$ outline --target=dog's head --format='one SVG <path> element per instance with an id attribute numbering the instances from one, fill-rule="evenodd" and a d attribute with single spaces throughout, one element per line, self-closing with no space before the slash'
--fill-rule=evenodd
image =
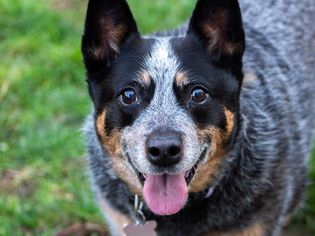
<path id="1" fill-rule="evenodd" d="M 237 0 L 199 0 L 191 18 L 187 33 L 184 37 L 168 38 L 141 37 L 126 1 L 122 0 L 90 0 L 88 8 L 82 45 L 82 51 L 87 71 L 89 90 L 95 109 L 95 127 L 100 143 L 110 159 L 114 171 L 129 187 L 132 192 L 142 195 L 151 210 L 156 214 L 169 215 L 178 212 L 184 205 L 189 192 L 199 192 L 210 186 L 220 174 L 225 158 L 225 154 L 233 142 L 237 130 L 239 106 L 239 97 L 242 80 L 242 58 L 245 46 L 241 15 Z"/>

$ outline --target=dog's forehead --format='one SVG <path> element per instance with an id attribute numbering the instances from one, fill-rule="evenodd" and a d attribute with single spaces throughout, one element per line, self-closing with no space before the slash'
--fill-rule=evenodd
<path id="1" fill-rule="evenodd" d="M 179 61 L 172 47 L 170 42 L 171 38 L 157 38 L 151 48 L 149 52 L 144 61 L 144 65 L 146 69 L 157 86 L 157 88 L 162 86 L 171 85 L 174 81 L 175 75 L 179 68 Z"/>
<path id="2" fill-rule="evenodd" d="M 179 61 L 171 45 L 171 38 L 157 38 L 146 56 L 144 62 L 144 67 L 150 76 L 151 80 L 155 85 L 155 89 L 154 94 L 147 108 L 143 113 L 139 121 L 147 120 L 145 121 L 150 121 L 151 125 L 157 128 L 176 128 L 180 118 L 185 124 L 184 120 L 191 121 L 185 114 L 179 105 L 175 95 L 174 86 L 175 77 L 180 67 Z"/>
<path id="3" fill-rule="evenodd" d="M 178 58 L 175 53 L 170 42 L 172 38 L 158 38 L 152 46 L 147 56 L 144 61 L 145 67 L 155 85 L 154 95 L 149 105 L 149 109 L 145 112 L 150 116 L 159 121 L 161 126 L 171 126 L 170 122 L 168 121 L 167 117 L 179 110 L 179 106 L 177 101 L 173 87 L 176 74 L 180 67 L 179 63 Z"/>

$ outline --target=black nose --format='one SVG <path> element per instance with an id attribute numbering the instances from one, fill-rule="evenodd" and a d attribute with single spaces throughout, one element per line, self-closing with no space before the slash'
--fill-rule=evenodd
<path id="1" fill-rule="evenodd" d="M 148 160 L 153 164 L 159 166 L 165 167 L 177 164 L 180 160 L 181 159 L 182 147 L 182 142 L 180 134 L 173 132 L 171 133 L 156 133 L 150 136 L 147 143 Z"/>

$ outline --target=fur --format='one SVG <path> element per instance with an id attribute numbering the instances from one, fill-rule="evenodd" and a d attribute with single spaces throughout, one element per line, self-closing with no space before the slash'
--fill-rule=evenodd
<path id="1" fill-rule="evenodd" d="M 152 213 L 145 204 L 144 211 L 147 220 L 157 220 L 157 235 L 169 236 L 198 235 L 226 235 L 279 236 L 288 216 L 292 215 L 301 203 L 306 183 L 306 168 L 315 132 L 315 28 L 315 2 L 311 0 L 297 2 L 292 0 L 266 0 L 258 3 L 247 0 L 240 0 L 244 29 L 246 36 L 246 49 L 243 56 L 241 47 L 242 31 L 232 31 L 239 38 L 231 49 L 226 49 L 231 43 L 227 34 L 223 37 L 221 31 L 208 37 L 207 30 L 198 27 L 199 18 L 193 16 L 190 22 L 177 29 L 153 34 L 145 37 L 146 41 L 138 44 L 138 34 L 131 16 L 127 13 L 131 27 L 127 29 L 120 28 L 115 34 L 104 38 L 112 40 L 100 50 L 103 45 L 95 40 L 91 43 L 90 38 L 98 34 L 88 26 L 92 21 L 93 2 L 102 2 L 90 0 L 82 49 L 87 71 L 90 94 L 95 107 L 85 123 L 92 183 L 99 202 L 106 200 L 114 210 L 130 219 L 134 219 L 133 205 L 135 192 L 141 195 L 141 182 L 137 177 L 137 171 L 144 173 L 172 173 L 190 169 L 197 163 L 198 167 L 195 179 L 191 182 L 189 198 L 185 206 L 179 213 L 169 216 L 159 216 Z M 146 159 L 145 148 L 145 137 L 156 130 L 177 130 L 184 134 L 183 143 L 186 151 L 182 162 L 175 167 L 163 169 L 152 166 Z M 183 73 L 192 80 L 197 76 L 188 74 L 196 69 L 205 77 L 221 76 L 221 80 L 213 80 L 209 86 L 219 93 L 230 94 L 207 110 L 200 110 L 184 105 L 184 92 L 173 84 L 178 72 Z M 137 79 L 142 71 L 149 74 L 143 87 L 147 93 L 141 97 L 142 101 L 136 111 L 123 112 L 112 100 L 120 83 L 127 84 L 127 77 Z M 102 122 L 105 137 L 117 146 L 117 156 L 113 156 L 97 129 L 96 120 L 105 109 L 106 117 Z M 195 36 L 185 40 L 186 32 L 193 31 L 208 42 L 204 48 L 199 38 L 195 44 Z M 231 1 L 233 6 L 228 8 L 229 17 L 237 17 L 237 1 Z M 228 138 L 214 146 L 214 127 L 218 130 L 220 139 Z M 206 7 L 219 1 L 198 0 L 199 7 Z M 108 4 L 122 12 L 127 11 L 125 5 L 120 9 L 119 3 L 123 0 Z M 220 66 L 207 66 L 202 58 L 211 54 L 211 63 Z M 210 132 L 211 142 L 201 139 L 200 132 Z M 198 173 L 206 174 L 205 183 L 197 181 Z M 112 224 L 111 235 L 119 235 L 119 230 Z M 116 141 L 111 139 L 113 132 L 118 132 L 120 139 Z M 228 119 L 224 109 L 231 112 L 233 118 Z M 205 197 L 210 188 L 214 189 L 211 196 Z M 105 49 L 110 53 L 100 59 Z M 241 30 L 236 22 L 232 29 Z M 127 38 L 125 32 L 133 31 Z M 216 163 L 210 162 L 217 156 Z M 215 18 L 210 23 L 217 22 Z M 219 55 L 216 48 L 220 49 Z"/>

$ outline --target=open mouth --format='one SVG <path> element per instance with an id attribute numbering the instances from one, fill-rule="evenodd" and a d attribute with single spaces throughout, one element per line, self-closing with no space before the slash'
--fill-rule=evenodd
<path id="1" fill-rule="evenodd" d="M 185 180 L 187 185 L 189 185 L 192 180 L 194 176 L 199 162 L 197 162 L 193 168 L 186 172 L 185 173 Z M 137 174 L 138 178 L 142 185 L 144 185 L 145 182 L 147 178 L 147 174 L 143 173 L 141 173 L 135 169 L 135 170 Z"/>
<path id="2" fill-rule="evenodd" d="M 195 174 L 197 167 L 198 163 L 196 163 L 194 167 L 188 171 L 186 172 L 185 173 L 185 180 L 187 185 L 189 185 L 193 178 Z M 147 174 L 141 173 L 136 170 L 135 170 L 137 173 L 138 178 L 142 185 L 144 185 L 145 181 L 147 178 Z"/>
<path id="3" fill-rule="evenodd" d="M 185 180 L 187 185 L 189 185 L 191 182 L 195 174 L 199 164 L 203 161 L 206 155 L 206 149 L 204 149 L 201 154 L 200 157 L 193 167 L 189 170 L 185 172 Z M 147 174 L 139 172 L 134 166 L 133 166 L 136 173 L 141 184 L 144 185 L 145 181 L 147 178 Z"/>
<path id="4" fill-rule="evenodd" d="M 138 178 L 141 183 L 143 187 L 143 196 L 146 203 L 150 210 L 154 213 L 158 215 L 172 215 L 178 213 L 184 206 L 187 200 L 188 196 L 188 187 L 194 177 L 199 164 L 203 160 L 206 153 L 207 152 L 203 151 L 200 157 L 193 167 L 189 170 L 185 172 L 168 174 L 166 173 L 158 175 L 154 174 L 144 173 L 140 173 L 135 167 L 134 170 L 136 171 Z"/>
<path id="5" fill-rule="evenodd" d="M 176 174 L 168 174 L 156 175 L 141 173 L 135 169 L 137 173 L 139 179 L 143 187 L 143 195 L 146 202 L 148 206 L 152 212 L 158 215 L 171 215 L 175 214 L 181 210 L 185 204 L 188 197 L 188 186 L 192 180 L 195 174 L 198 163 L 198 161 L 193 168 L 188 171 L 184 173 Z"/>

